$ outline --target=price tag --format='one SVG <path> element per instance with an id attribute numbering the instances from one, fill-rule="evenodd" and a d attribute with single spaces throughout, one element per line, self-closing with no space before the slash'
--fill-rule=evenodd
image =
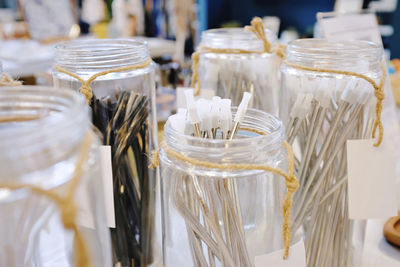
<path id="1" fill-rule="evenodd" d="M 306 267 L 306 259 L 305 248 L 303 240 L 300 241 L 290 247 L 290 251 L 289 258 L 285 260 L 283 259 L 284 251 L 283 249 L 268 254 L 260 255 L 255 257 L 255 267 L 267 267 L 271 266 L 276 267 Z"/>
<path id="2" fill-rule="evenodd" d="M 102 172 L 102 181 L 105 206 L 107 225 L 110 228 L 115 228 L 115 216 L 114 209 L 113 186 L 112 162 L 111 153 L 111 146 L 100 146 L 100 157 Z"/>
<path id="3" fill-rule="evenodd" d="M 318 21 L 321 27 L 321 30 L 325 38 L 339 40 L 365 40 L 374 42 L 382 45 L 382 41 L 377 21 L 375 14 L 371 13 L 340 14 L 332 13 L 318 13 Z"/>
<path id="4" fill-rule="evenodd" d="M 177 108 L 187 108 L 185 95 L 184 92 L 184 91 L 188 89 L 192 89 L 193 88 L 183 87 L 177 87 L 176 91 L 177 101 Z M 197 98 L 202 98 L 206 99 L 211 100 L 214 95 L 215 97 L 215 91 L 210 89 L 201 89 L 199 96 L 195 97 L 195 100 L 199 99 Z"/>
<path id="5" fill-rule="evenodd" d="M 361 219 L 384 218 L 396 216 L 397 212 L 396 181 L 396 161 L 395 152 L 390 142 L 384 139 L 383 143 L 378 147 L 373 146 L 375 140 L 370 139 L 364 140 L 347 140 L 347 154 L 348 176 L 349 215 L 350 219 Z"/>

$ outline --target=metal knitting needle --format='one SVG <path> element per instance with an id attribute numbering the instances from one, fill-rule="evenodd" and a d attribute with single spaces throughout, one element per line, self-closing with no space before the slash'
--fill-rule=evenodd
<path id="1" fill-rule="evenodd" d="M 330 157 L 323 169 L 321 175 L 322 179 L 319 179 L 316 183 L 310 193 L 309 190 L 309 186 L 308 188 L 306 187 L 305 193 L 303 199 L 302 197 L 301 207 L 307 207 L 311 204 L 312 200 L 320 187 L 324 180 L 323 177 L 325 177 L 326 173 L 327 172 L 334 161 L 335 157 L 333 156 L 340 151 L 347 138 L 347 133 L 352 130 L 352 128 L 354 124 L 353 122 L 361 108 L 361 106 L 357 107 L 358 112 L 353 114 L 351 121 L 348 123 L 346 128 L 343 134 L 341 135 L 340 142 L 336 147 L 333 153 Z M 296 220 L 300 218 L 300 222 L 304 220 L 303 219 L 305 214 L 305 208 L 299 217 L 296 217 Z M 303 206 L 304 201 L 307 197 L 308 200 L 305 203 Z M 309 179 L 314 179 L 314 176 L 309 175 L 312 177 Z M 312 180 L 308 181 L 312 183 Z"/>

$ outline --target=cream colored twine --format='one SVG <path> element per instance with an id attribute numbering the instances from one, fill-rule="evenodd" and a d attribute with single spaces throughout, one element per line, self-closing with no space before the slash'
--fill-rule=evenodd
<path id="1" fill-rule="evenodd" d="M 74 245 L 75 263 L 77 267 L 90 267 L 91 265 L 87 247 L 84 239 L 76 223 L 77 213 L 77 208 L 74 200 L 75 192 L 83 173 L 83 166 L 87 160 L 92 142 L 93 136 L 89 131 L 85 136 L 84 140 L 81 146 L 78 160 L 72 178 L 69 183 L 65 196 L 61 196 L 52 190 L 46 190 L 37 186 L 28 184 L 0 183 L 0 188 L 11 190 L 28 189 L 33 193 L 46 197 L 56 203 L 61 213 L 61 219 L 65 229 L 72 230 L 74 233 L 75 241 Z"/>
<path id="2" fill-rule="evenodd" d="M 60 72 L 64 73 L 74 78 L 80 82 L 82 84 L 79 90 L 86 98 L 86 103 L 89 104 L 93 96 L 93 91 L 90 85 L 94 80 L 101 76 L 107 75 L 107 74 L 127 71 L 137 69 L 148 67 L 152 62 L 151 58 L 148 59 L 138 64 L 122 67 L 112 69 L 100 72 L 93 75 L 87 80 L 82 79 L 80 76 L 65 69 L 58 65 L 55 66 L 55 69 Z"/>
<path id="3" fill-rule="evenodd" d="M 0 77 L 0 86 L 21 86 L 22 84 L 22 82 L 20 81 L 14 80 L 11 76 L 6 73 L 3 72 Z"/>
<path id="4" fill-rule="evenodd" d="M 287 259 L 289 255 L 291 235 L 290 228 L 290 217 L 293 200 L 292 197 L 300 185 L 294 173 L 294 156 L 292 148 L 285 140 L 283 144 L 288 154 L 288 171 L 287 173 L 280 169 L 271 167 L 267 165 L 249 164 L 222 164 L 199 160 L 182 154 L 172 149 L 163 140 L 161 147 L 169 157 L 173 157 L 179 160 L 189 164 L 201 167 L 225 170 L 261 170 L 277 174 L 283 177 L 285 181 L 285 184 L 288 190 L 283 203 L 283 221 L 282 232 L 284 244 L 284 259 Z M 159 150 L 152 151 L 152 162 L 150 168 L 158 167 L 159 163 Z M 261 131 L 256 131 L 249 129 L 254 132 L 259 133 Z"/>
<path id="5" fill-rule="evenodd" d="M 308 67 L 292 63 L 286 61 L 285 64 L 290 67 L 306 71 L 309 71 L 325 73 L 339 74 L 357 77 L 365 80 L 373 86 L 374 90 L 374 94 L 377 100 L 375 111 L 376 111 L 376 119 L 374 125 L 372 134 L 372 138 L 375 138 L 376 134 L 376 130 L 379 129 L 379 133 L 378 138 L 374 146 L 377 147 L 381 144 L 383 138 L 384 130 L 383 125 L 381 121 L 382 105 L 382 100 L 383 102 L 385 96 L 384 93 L 383 88 L 386 78 L 386 70 L 383 63 L 381 65 L 382 72 L 382 76 L 379 84 L 376 84 L 374 80 L 365 75 L 358 73 L 354 72 L 337 70 L 316 68 Z"/>
<path id="6" fill-rule="evenodd" d="M 201 88 L 201 84 L 198 71 L 199 67 L 199 63 L 200 55 L 205 53 L 228 54 L 255 54 L 274 53 L 284 59 L 285 46 L 278 43 L 273 46 L 268 40 L 265 33 L 265 29 L 261 18 L 255 17 L 251 22 L 251 26 L 246 26 L 245 30 L 253 32 L 257 37 L 263 41 L 263 45 L 264 47 L 262 51 L 247 50 L 241 49 L 218 49 L 205 46 L 200 46 L 197 51 L 192 54 L 192 70 L 191 87 L 195 88 L 194 95 L 197 96 L 200 94 Z"/>

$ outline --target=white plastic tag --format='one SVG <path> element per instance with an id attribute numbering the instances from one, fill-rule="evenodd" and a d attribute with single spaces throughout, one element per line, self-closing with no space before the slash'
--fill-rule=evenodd
<path id="1" fill-rule="evenodd" d="M 177 87 L 176 91 L 177 109 L 180 108 L 187 108 L 185 95 L 184 92 L 184 91 L 188 89 L 192 89 L 193 88 L 183 87 Z M 203 89 L 203 87 L 200 91 L 200 92 L 199 96 L 195 97 L 195 101 L 196 100 L 199 98 L 201 98 L 211 100 L 214 95 L 215 97 L 215 91 L 210 89 Z"/>
<path id="2" fill-rule="evenodd" d="M 102 172 L 102 180 L 104 199 L 105 208 L 106 214 L 107 226 L 110 228 L 115 228 L 115 216 L 114 209 L 113 186 L 112 162 L 111 155 L 111 146 L 100 146 L 100 157 Z"/>
<path id="3" fill-rule="evenodd" d="M 382 144 L 378 147 L 373 146 L 375 140 L 371 139 L 364 140 L 347 140 L 347 153 L 348 175 L 349 215 L 350 219 L 361 219 L 384 218 L 392 216 L 396 216 L 397 212 L 396 182 L 396 160 L 394 151 L 390 141 L 384 140 Z"/>
<path id="4" fill-rule="evenodd" d="M 328 15 L 333 13 L 321 13 L 318 16 L 318 20 L 320 24 L 322 33 L 325 38 L 339 40 L 365 40 L 374 42 L 382 45 L 382 41 L 378 26 L 377 19 L 374 13 L 341 14 L 330 16 Z M 327 14 L 327 16 L 322 15 Z"/>
<path id="5" fill-rule="evenodd" d="M 305 248 L 303 240 L 301 240 L 290 247 L 289 259 L 283 260 L 284 249 L 280 250 L 267 254 L 261 255 L 255 257 L 255 267 L 271 267 L 269 266 L 278 267 L 306 267 L 306 259 Z"/>

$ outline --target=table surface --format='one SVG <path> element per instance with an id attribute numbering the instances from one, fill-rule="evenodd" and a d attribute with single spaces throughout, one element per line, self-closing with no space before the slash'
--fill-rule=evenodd
<path id="1" fill-rule="evenodd" d="M 400 267 L 400 249 L 393 246 L 388 243 L 383 236 L 383 227 L 386 220 L 381 220 L 375 219 L 373 220 L 368 220 L 365 241 L 364 249 L 363 254 L 362 267 Z"/>

